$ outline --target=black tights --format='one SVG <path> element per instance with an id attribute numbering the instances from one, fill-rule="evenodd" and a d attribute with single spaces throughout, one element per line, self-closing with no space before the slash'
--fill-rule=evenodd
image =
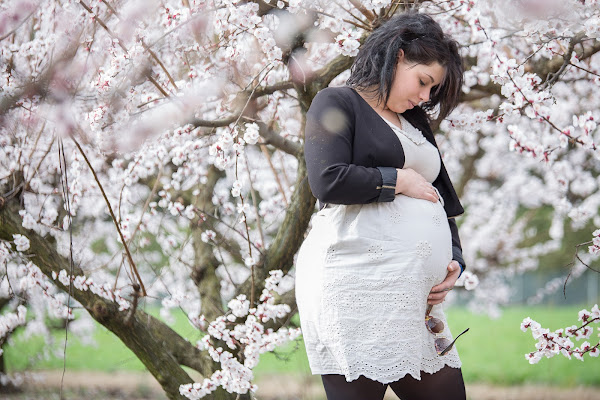
<path id="1" fill-rule="evenodd" d="M 439 399 L 450 400 L 466 400 L 466 395 L 461 369 L 446 366 L 434 374 L 429 374 L 422 372 L 420 381 L 408 375 L 397 381 L 385 384 L 369 379 L 361 375 L 357 380 L 347 382 L 343 375 L 321 375 L 328 400 L 383 400 L 388 385 L 401 400 L 435 400 Z"/>

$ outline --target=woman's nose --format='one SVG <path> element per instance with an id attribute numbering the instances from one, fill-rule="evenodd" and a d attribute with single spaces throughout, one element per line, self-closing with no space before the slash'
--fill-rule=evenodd
<path id="1" fill-rule="evenodd" d="M 420 92 L 420 97 L 423 103 L 429 101 L 430 93 L 430 89 L 425 89 Z"/>

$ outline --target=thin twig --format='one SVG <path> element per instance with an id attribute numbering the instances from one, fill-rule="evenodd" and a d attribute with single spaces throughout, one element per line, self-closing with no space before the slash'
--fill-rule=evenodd
<path id="1" fill-rule="evenodd" d="M 29 187 L 29 184 L 33 178 L 34 178 L 42 164 L 45 159 L 50 152 L 54 143 L 55 138 L 53 138 L 45 153 L 41 157 L 39 162 L 32 173 L 25 182 L 23 187 L 26 189 Z"/>
<path id="2" fill-rule="evenodd" d="M 570 267 L 569 273 L 568 274 L 563 285 L 563 295 L 566 300 L 566 286 L 571 275 L 574 267 L 576 263 L 576 259 L 578 260 L 585 266 L 591 270 L 600 273 L 600 271 L 598 271 L 592 268 L 579 257 L 578 252 L 580 247 L 588 245 L 593 243 L 593 241 L 590 241 L 578 244 L 575 246 L 575 250 L 572 261 L 566 265 L 566 267 Z"/>
<path id="3" fill-rule="evenodd" d="M 220 246 L 217 245 L 216 247 L 218 252 L 221 259 L 221 263 L 231 283 L 237 291 L 238 287 L 238 286 L 234 281 L 225 262 L 225 257 L 224 259 L 223 254 Z"/>
<path id="4" fill-rule="evenodd" d="M 143 39 L 141 39 L 141 43 L 144 48 L 151 56 L 161 68 L 164 71 L 172 85 L 177 89 L 178 88 L 174 80 L 162 62 L 150 48 L 151 47 L 147 46 Z M 101 1 L 120 21 L 121 18 L 118 12 L 106 1 Z M 189 4 L 188 7 L 189 9 Z"/>
<path id="5" fill-rule="evenodd" d="M 147 198 L 142 210 L 141 216 L 128 241 L 127 240 L 127 244 L 130 245 L 139 229 L 142 223 L 144 215 L 148 208 L 152 198 L 154 197 L 157 191 L 160 180 L 163 171 L 162 166 L 158 173 L 157 177 L 150 194 Z M 116 275 L 115 280 L 113 287 L 113 291 L 116 290 L 120 269 L 122 263 L 121 263 L 118 270 Z"/>
<path id="6" fill-rule="evenodd" d="M 114 34 L 108 27 L 101 18 L 94 14 L 91 8 L 83 1 L 78 1 L 81 5 L 86 11 L 94 16 L 94 20 L 104 28 L 111 38 L 116 39 L 118 44 L 125 53 L 129 54 L 127 47 L 123 43 L 123 41 Z M 151 83 L 166 97 L 170 97 L 169 95 L 151 75 L 151 72 L 147 72 L 146 76 Z M 171 77 L 166 70 L 167 76 Z"/>
<path id="7" fill-rule="evenodd" d="M 250 186 L 250 190 L 253 206 L 255 210 L 257 226 L 262 246 L 266 245 L 265 244 L 264 236 L 261 224 L 261 220 L 258 207 L 257 200 L 257 196 L 256 192 L 254 188 L 253 181 L 251 175 L 251 171 L 248 159 L 248 157 L 244 157 L 248 177 Z"/>
<path id="8" fill-rule="evenodd" d="M 400 1 L 396 1 L 391 5 L 390 6 L 384 16 L 384 19 L 388 19 L 395 14 L 398 8 L 400 7 L 401 3 Z"/>
<path id="9" fill-rule="evenodd" d="M 61 379 L 60 397 L 63 398 L 64 377 L 66 372 L 66 357 L 68 338 L 68 333 L 70 309 L 69 307 L 73 290 L 73 278 L 74 273 L 73 252 L 72 214 L 71 213 L 69 193 L 66 159 L 64 152 L 64 147 L 61 139 L 59 139 L 59 161 L 61 173 L 62 190 L 66 207 L 67 215 L 69 222 L 69 264 L 70 268 L 69 277 L 70 275 L 68 290 L 67 309 L 67 313 L 65 325 L 65 341 L 63 351 L 63 369 Z"/>
<path id="10" fill-rule="evenodd" d="M 224 225 L 231 230 L 241 236 L 244 241 L 249 241 L 251 244 L 251 242 L 248 237 L 245 236 L 243 232 L 239 231 L 234 227 L 215 215 L 205 211 L 196 206 L 194 206 L 194 210 L 195 212 L 199 212 L 206 216 L 213 218 L 216 221 Z M 262 254 L 262 252 L 256 245 L 252 244 L 253 247 L 261 254 Z"/>
<path id="11" fill-rule="evenodd" d="M 600 78 L 600 74 L 596 73 L 592 71 L 577 65 L 570 63 L 570 65 L 574 67 L 592 75 L 599 76 Z"/>
<path id="12" fill-rule="evenodd" d="M 570 61 L 572 53 L 573 53 L 575 45 L 583 38 L 583 33 L 578 33 L 575 37 L 571 38 L 568 49 L 563 56 L 564 61 L 556 73 L 549 73 L 546 81 L 542 87 L 544 89 L 550 87 L 559 79 L 562 74 L 571 63 Z"/>
<path id="13" fill-rule="evenodd" d="M 279 190 L 282 195 L 284 203 L 287 208 L 288 204 L 288 203 L 284 188 L 279 177 L 279 175 L 276 170 L 272 161 L 272 159 L 267 148 L 264 144 L 259 144 L 259 146 L 267 161 L 272 171 L 277 185 Z"/>
<path id="14" fill-rule="evenodd" d="M 169 80 L 174 87 L 174 88 L 178 90 L 178 88 L 174 80 L 171 75 L 168 71 L 165 66 L 162 62 L 157 56 L 150 48 L 150 47 L 146 45 L 144 41 L 142 39 L 141 43 L 145 50 L 148 51 L 151 56 L 166 74 Z"/>
<path id="15" fill-rule="evenodd" d="M 70 136 L 82 155 L 91 171 L 96 181 L 108 207 L 110 213 L 112 218 L 120 237 L 124 247 L 130 266 L 140 285 L 142 292 L 142 297 L 147 295 L 143 282 L 134 262 L 128 247 L 111 206 L 110 202 L 98 177 L 95 171 L 85 153 L 80 145 L 72 134 Z"/>

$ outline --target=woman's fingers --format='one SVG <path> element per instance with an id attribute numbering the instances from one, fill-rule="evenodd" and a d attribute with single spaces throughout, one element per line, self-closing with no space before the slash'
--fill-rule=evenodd
<path id="1" fill-rule="evenodd" d="M 437 292 L 443 292 L 451 290 L 454 286 L 460 272 L 460 267 L 457 261 L 453 260 L 447 265 L 447 274 L 443 282 L 439 284 L 434 286 L 431 291 L 432 293 Z"/>
<path id="2" fill-rule="evenodd" d="M 439 293 L 430 293 L 427 300 L 428 304 L 436 304 L 440 303 L 444 301 L 446 296 L 448 292 L 441 292 Z"/>
<path id="3" fill-rule="evenodd" d="M 426 200 L 429 200 L 435 203 L 439 200 L 437 193 L 433 188 L 434 187 L 431 187 L 429 193 L 429 198 Z"/>
<path id="4" fill-rule="evenodd" d="M 434 190 L 432 185 L 421 175 L 415 171 L 409 168 L 405 169 L 397 169 L 396 194 L 401 193 L 411 197 L 420 198 L 425 199 L 428 193 Z"/>
<path id="5" fill-rule="evenodd" d="M 424 177 L 412 169 L 408 168 L 409 169 L 398 169 L 397 173 L 396 194 L 401 193 L 407 196 L 427 200 L 433 202 L 439 201 L 438 194 L 432 184 L 427 181 Z"/>
<path id="6" fill-rule="evenodd" d="M 433 289 L 428 296 L 428 300 L 443 300 L 446 296 L 452 289 L 450 286 L 449 288 L 439 289 L 435 291 Z"/>
<path id="7" fill-rule="evenodd" d="M 428 296 L 427 303 L 433 305 L 442 303 L 445 299 L 446 295 L 453 289 L 459 274 L 460 274 L 460 267 L 457 261 L 453 260 L 447 265 L 447 273 L 446 277 L 443 282 L 433 287 L 429 295 Z"/>

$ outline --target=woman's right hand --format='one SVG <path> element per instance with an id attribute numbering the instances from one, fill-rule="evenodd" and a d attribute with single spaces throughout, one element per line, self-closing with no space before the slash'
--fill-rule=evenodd
<path id="1" fill-rule="evenodd" d="M 430 183 L 421 175 L 412 169 L 409 168 L 405 169 L 396 169 L 397 171 L 395 194 L 402 194 L 410 197 L 427 200 L 436 203 L 439 199 L 438 194 L 431 183 Z"/>

